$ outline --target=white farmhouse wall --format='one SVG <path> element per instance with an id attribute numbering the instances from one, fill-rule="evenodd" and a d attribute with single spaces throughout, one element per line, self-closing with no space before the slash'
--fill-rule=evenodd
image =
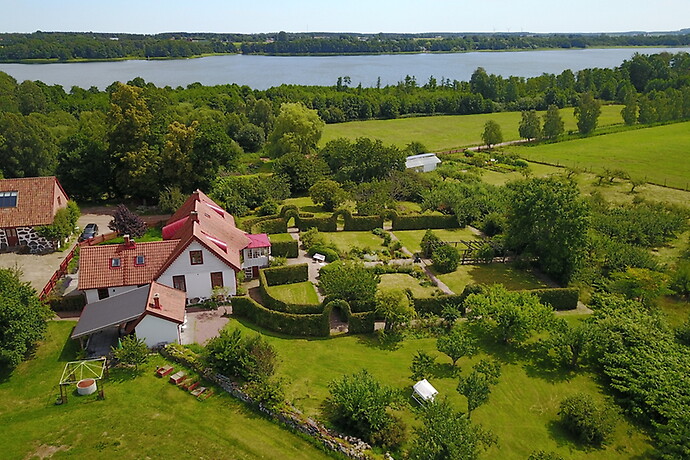
<path id="1" fill-rule="evenodd" d="M 132 290 L 139 287 L 136 285 L 129 286 L 121 286 L 108 288 L 109 298 Z M 86 296 L 86 303 L 88 304 L 99 301 L 98 293 L 98 289 L 90 289 L 84 291 Z"/>
<path id="2" fill-rule="evenodd" d="M 136 336 L 145 342 L 148 347 L 152 347 L 164 343 L 179 343 L 180 339 L 179 334 L 179 326 L 177 323 L 150 315 L 146 315 L 135 328 Z"/>
<path id="3" fill-rule="evenodd" d="M 216 256 L 202 245 L 196 241 L 192 241 L 176 260 L 170 265 L 156 281 L 169 287 L 173 287 L 173 276 L 181 275 L 185 276 L 187 299 L 199 298 L 204 297 L 208 298 L 212 296 L 211 278 L 210 274 L 213 272 L 222 272 L 223 276 L 223 283 L 229 295 L 236 295 L 236 275 L 234 270 L 222 260 Z M 189 251 L 202 250 L 203 258 L 203 264 L 195 265 L 191 265 Z"/>

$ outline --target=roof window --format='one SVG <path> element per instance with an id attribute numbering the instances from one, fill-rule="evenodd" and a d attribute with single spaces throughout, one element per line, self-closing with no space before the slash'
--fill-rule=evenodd
<path id="1" fill-rule="evenodd" d="M 111 258 L 110 268 L 119 268 L 121 265 L 121 259 L 119 258 Z"/>
<path id="2" fill-rule="evenodd" d="M 140 266 L 145 265 L 145 256 L 143 255 L 137 255 L 135 259 L 135 265 Z"/>
<path id="3" fill-rule="evenodd" d="M 4 192 L 0 192 L 0 208 L 16 207 L 17 203 L 17 199 L 18 191 L 6 191 Z"/>

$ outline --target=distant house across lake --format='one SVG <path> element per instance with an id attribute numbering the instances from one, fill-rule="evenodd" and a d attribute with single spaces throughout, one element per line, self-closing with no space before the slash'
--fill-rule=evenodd
<path id="1" fill-rule="evenodd" d="M 441 161 L 435 154 L 431 153 L 424 153 L 426 154 L 421 154 L 409 156 L 406 159 L 406 168 L 418 172 L 427 172 L 435 170 L 437 166 Z"/>

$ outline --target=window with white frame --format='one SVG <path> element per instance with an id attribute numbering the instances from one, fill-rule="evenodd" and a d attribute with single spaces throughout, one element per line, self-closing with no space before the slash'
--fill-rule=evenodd
<path id="1" fill-rule="evenodd" d="M 247 257 L 251 259 L 254 258 L 264 257 L 264 256 L 268 255 L 268 248 L 252 248 L 247 250 Z"/>

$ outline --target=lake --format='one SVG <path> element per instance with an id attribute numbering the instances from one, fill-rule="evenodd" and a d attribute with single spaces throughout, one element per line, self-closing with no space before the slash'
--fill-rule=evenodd
<path id="1" fill-rule="evenodd" d="M 444 79 L 468 81 L 476 68 L 482 66 L 487 72 L 505 76 L 533 77 L 546 73 L 560 74 L 565 69 L 578 70 L 597 67 L 616 67 L 635 53 L 653 54 L 665 51 L 672 52 L 689 51 L 689 48 L 613 48 L 609 49 L 555 50 L 503 52 L 480 52 L 441 54 L 358 55 L 354 56 L 283 56 L 229 55 L 180 60 L 138 60 L 106 62 L 36 64 L 0 64 L 0 70 L 9 74 L 19 81 L 40 80 L 49 85 L 60 84 L 67 90 L 73 86 L 87 88 L 94 86 L 103 89 L 115 81 L 127 82 L 138 76 L 158 86 L 184 86 L 196 82 L 208 85 L 235 83 L 258 89 L 265 89 L 282 84 L 317 85 L 327 86 L 335 84 L 338 77 L 351 77 L 351 85 L 375 86 L 379 77 L 382 85 L 393 84 L 404 79 L 406 75 L 415 76 L 418 83 L 423 84 L 433 75 L 437 80 Z"/>

